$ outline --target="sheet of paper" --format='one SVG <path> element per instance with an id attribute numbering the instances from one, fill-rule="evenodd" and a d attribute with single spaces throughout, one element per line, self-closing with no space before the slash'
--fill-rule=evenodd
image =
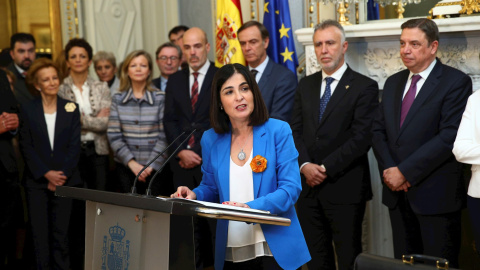
<path id="1" fill-rule="evenodd" d="M 242 211 L 253 213 L 267 214 L 271 214 L 270 213 L 269 211 L 253 209 L 249 208 L 238 207 L 229 205 L 227 205 L 216 203 L 202 201 L 185 199 L 183 198 L 176 198 L 156 197 L 159 199 L 167 201 L 187 201 L 191 203 L 196 203 L 205 206 L 231 210 Z"/>

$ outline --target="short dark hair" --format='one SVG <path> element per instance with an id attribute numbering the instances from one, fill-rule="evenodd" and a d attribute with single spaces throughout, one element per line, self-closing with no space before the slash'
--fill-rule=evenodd
<path id="1" fill-rule="evenodd" d="M 210 120 L 212 128 L 218 133 L 225 133 L 230 131 L 230 122 L 229 117 L 221 107 L 221 103 L 220 94 L 222 85 L 236 73 L 241 74 L 245 79 L 253 95 L 254 103 L 254 108 L 249 120 L 249 126 L 257 126 L 266 122 L 269 117 L 268 111 L 263 99 L 257 83 L 248 68 L 240 64 L 236 63 L 234 64 L 229 64 L 225 65 L 216 72 L 213 80 L 211 92 L 210 115 Z"/>
<path id="2" fill-rule="evenodd" d="M 177 33 L 182 31 L 186 32 L 190 28 L 184 25 L 179 25 L 174 27 L 169 31 L 168 36 L 169 39 L 172 34 L 177 34 Z"/>
<path id="3" fill-rule="evenodd" d="M 431 43 L 435 41 L 439 41 L 439 32 L 438 28 L 436 24 L 433 20 L 422 18 L 418 18 L 420 19 L 411 19 L 405 22 L 401 25 L 401 29 L 403 30 L 407 28 L 408 29 L 417 28 L 424 32 L 426 36 L 428 43 L 429 47 Z"/>
<path id="4" fill-rule="evenodd" d="M 93 51 L 91 46 L 90 45 L 85 39 L 81 38 L 73 38 L 66 44 L 65 49 L 65 55 L 67 62 L 68 60 L 69 51 L 74 47 L 80 47 L 85 49 L 88 55 L 89 60 L 92 60 L 93 55 Z"/>
<path id="5" fill-rule="evenodd" d="M 158 47 L 155 53 L 155 58 L 158 59 L 158 55 L 161 51 L 164 48 L 168 47 L 175 48 L 177 50 L 179 59 L 180 61 L 182 57 L 182 51 L 180 47 L 171 42 L 167 42 L 165 43 L 164 43 Z"/>
<path id="6" fill-rule="evenodd" d="M 35 39 L 32 34 L 26 33 L 16 33 L 11 36 L 10 43 L 10 49 L 14 51 L 14 47 L 17 42 L 24 43 L 32 42 L 34 45 L 36 44 Z"/>
<path id="7" fill-rule="evenodd" d="M 267 40 L 265 39 L 269 38 L 269 33 L 265 26 L 261 23 L 257 21 L 252 20 L 247 22 L 240 27 L 237 32 L 237 36 L 244 30 L 251 27 L 256 26 L 260 32 L 261 34 L 262 40 Z"/>

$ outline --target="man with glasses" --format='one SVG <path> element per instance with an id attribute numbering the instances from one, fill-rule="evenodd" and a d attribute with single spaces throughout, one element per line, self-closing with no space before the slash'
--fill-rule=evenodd
<path id="1" fill-rule="evenodd" d="M 181 62 L 182 54 L 181 48 L 171 42 L 167 42 L 158 47 L 156 51 L 156 62 L 161 74 L 158 78 L 155 78 L 152 82 L 157 88 L 164 92 L 166 88 L 168 77 L 172 74 L 178 71 Z"/>

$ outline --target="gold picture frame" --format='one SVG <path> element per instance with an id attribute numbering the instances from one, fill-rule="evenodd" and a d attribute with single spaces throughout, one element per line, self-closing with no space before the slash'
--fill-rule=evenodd
<path id="1" fill-rule="evenodd" d="M 46 23 L 31 23 L 30 26 L 30 33 L 34 36 L 36 43 L 36 48 L 38 53 L 44 53 L 51 54 L 52 52 L 52 48 L 51 31 L 50 24 Z"/>

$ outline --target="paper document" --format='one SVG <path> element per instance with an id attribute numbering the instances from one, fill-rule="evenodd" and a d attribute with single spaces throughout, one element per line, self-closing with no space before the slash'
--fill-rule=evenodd
<path id="1" fill-rule="evenodd" d="M 269 214 L 271 213 L 268 211 L 255 209 L 247 208 L 240 207 L 222 204 L 195 200 L 186 199 L 182 198 L 176 198 L 156 197 L 159 199 L 166 201 L 186 201 L 186 202 L 199 204 L 205 206 L 231 210 L 239 211 L 243 211 L 252 213 Z"/>

